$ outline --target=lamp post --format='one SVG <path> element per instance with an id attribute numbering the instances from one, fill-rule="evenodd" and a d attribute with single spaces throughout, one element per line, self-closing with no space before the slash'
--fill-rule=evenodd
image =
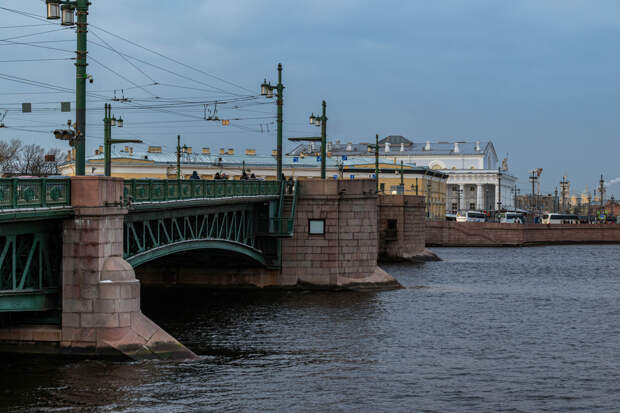
<path id="1" fill-rule="evenodd" d="M 86 74 L 87 58 L 87 20 L 89 5 L 89 0 L 77 0 L 73 1 L 59 0 L 46 0 L 47 15 L 47 19 L 52 20 L 61 19 L 61 25 L 66 26 L 72 26 L 76 24 L 74 21 L 74 14 L 77 14 L 77 32 L 76 69 L 76 130 L 77 132 L 75 140 L 76 158 L 76 175 L 81 176 L 85 175 L 85 164 L 86 124 L 86 78 L 90 79 L 91 84 L 93 81 L 92 77 Z"/>
<path id="2" fill-rule="evenodd" d="M 316 116 L 312 113 L 309 118 L 310 124 L 321 127 L 321 179 L 326 179 L 326 125 L 328 119 L 326 115 L 326 102 L 324 99 L 322 102 L 322 114 L 320 117 Z"/>
<path id="3" fill-rule="evenodd" d="M 379 142 L 379 136 L 380 135 L 376 134 L 376 141 L 374 145 L 370 144 L 367 146 L 371 149 L 374 150 L 375 158 L 375 171 L 376 185 L 376 189 L 377 195 L 379 192 Z M 417 194 L 417 184 L 416 186 L 416 196 Z"/>
<path id="4" fill-rule="evenodd" d="M 520 193 L 520 189 L 518 188 L 516 184 L 515 185 L 512 191 L 513 191 L 514 201 L 514 208 L 516 211 L 517 207 L 517 202 L 518 194 Z"/>
<path id="5" fill-rule="evenodd" d="M 604 198 L 606 190 L 605 189 L 605 182 L 603 178 L 603 174 L 601 174 L 601 175 L 599 183 L 600 205 L 600 209 L 599 216 L 600 218 L 604 212 Z"/>
<path id="6" fill-rule="evenodd" d="M 281 179 L 282 175 L 282 161 L 283 149 L 282 138 L 283 134 L 282 130 L 283 126 L 283 93 L 284 87 L 282 83 L 282 65 L 280 62 L 277 67 L 278 73 L 278 82 L 276 86 L 273 86 L 265 80 L 261 86 L 261 95 L 269 98 L 273 98 L 273 91 L 276 90 L 277 118 L 277 180 Z"/>
<path id="7" fill-rule="evenodd" d="M 502 203 L 501 190 L 501 180 L 502 174 L 501 167 L 498 167 L 498 192 L 497 209 L 498 213 L 501 212 Z"/>
<path id="8" fill-rule="evenodd" d="M 534 217 L 535 211 L 537 208 L 537 204 L 535 196 L 535 185 L 538 179 L 538 175 L 536 170 L 530 171 L 531 175 L 529 177 L 529 181 L 530 181 L 532 185 L 532 189 L 530 207 L 532 211 L 532 220 Z"/>
<path id="9" fill-rule="evenodd" d="M 111 176 L 111 144 L 128 143 L 142 143 L 142 140 L 136 139 L 112 139 L 111 134 L 112 126 L 116 126 L 122 129 L 124 122 L 121 116 L 117 119 L 111 115 L 111 104 L 105 104 L 104 127 L 104 176 Z"/>

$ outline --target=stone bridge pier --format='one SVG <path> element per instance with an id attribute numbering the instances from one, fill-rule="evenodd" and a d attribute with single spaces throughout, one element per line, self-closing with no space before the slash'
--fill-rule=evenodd
<path id="1" fill-rule="evenodd" d="M 60 348 L 63 353 L 110 356 L 127 356 L 135 359 L 152 358 L 192 358 L 194 354 L 144 315 L 140 309 L 140 284 L 131 265 L 123 259 L 123 224 L 127 210 L 122 206 L 123 180 L 119 178 L 88 176 L 71 178 L 71 202 L 75 214 L 74 219 L 64 220 L 63 231 L 61 340 Z"/>

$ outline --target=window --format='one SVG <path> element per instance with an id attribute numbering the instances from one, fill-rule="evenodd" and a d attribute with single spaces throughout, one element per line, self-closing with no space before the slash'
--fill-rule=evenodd
<path id="1" fill-rule="evenodd" d="M 325 220 L 323 219 L 309 219 L 308 232 L 311 235 L 324 235 L 325 233 Z"/>
<path id="2" fill-rule="evenodd" d="M 452 211 L 457 211 L 457 203 L 452 203 Z"/>
<path id="3" fill-rule="evenodd" d="M 393 219 L 388 219 L 387 222 L 387 228 L 390 230 L 396 230 L 397 228 L 397 220 Z"/>
<path id="4" fill-rule="evenodd" d="M 470 203 L 469 205 L 469 209 L 472 210 L 476 209 L 476 204 L 474 203 Z"/>
<path id="5" fill-rule="evenodd" d="M 384 183 L 380 183 L 380 192 L 384 192 L 385 190 L 385 185 Z"/>

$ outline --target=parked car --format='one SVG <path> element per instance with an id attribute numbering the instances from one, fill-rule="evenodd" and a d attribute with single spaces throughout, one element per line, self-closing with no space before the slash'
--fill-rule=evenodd
<path id="1" fill-rule="evenodd" d="M 454 214 L 446 214 L 446 221 L 456 221 L 456 217 L 458 217 Z"/>
<path id="2" fill-rule="evenodd" d="M 457 213 L 456 220 L 458 222 L 486 222 L 487 218 L 485 214 L 481 212 L 475 211 L 468 211 L 464 212 L 461 212 Z"/>

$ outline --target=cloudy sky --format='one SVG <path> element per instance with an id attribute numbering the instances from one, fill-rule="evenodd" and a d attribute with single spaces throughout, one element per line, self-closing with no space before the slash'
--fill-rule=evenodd
<path id="1" fill-rule="evenodd" d="M 508 155 L 511 172 L 518 177 L 523 191 L 527 191 L 527 170 L 543 167 L 543 190 L 552 191 L 565 173 L 576 190 L 593 189 L 602 172 L 610 180 L 620 176 L 620 81 L 620 2 L 616 0 L 441 0 L 377 1 L 361 0 L 255 1 L 251 0 L 201 1 L 92 0 L 90 16 L 89 72 L 96 80 L 89 86 L 88 123 L 89 154 L 103 141 L 103 104 L 115 95 L 130 98 L 130 102 L 113 102 L 115 115 L 125 118 L 126 128 L 114 130 L 114 137 L 138 137 L 173 150 L 178 133 L 189 146 L 198 147 L 270 150 L 275 146 L 274 102 L 255 96 L 264 77 L 275 82 L 277 62 L 284 64 L 286 137 L 317 133 L 307 123 L 308 114 L 319 111 L 322 98 L 328 102 L 328 136 L 343 141 L 368 141 L 375 135 L 399 134 L 415 141 L 492 140 L 500 157 Z M 73 100 L 74 70 L 71 60 L 75 37 L 73 31 L 0 8 L 0 114 L 8 109 L 0 139 L 18 138 L 46 146 L 59 146 L 48 133 L 73 115 L 58 111 L 60 100 Z M 3 0 L 0 6 L 43 17 L 43 0 Z M 232 119 L 230 127 L 202 119 L 216 100 L 227 102 L 218 105 L 218 117 Z M 33 114 L 19 114 L 20 102 L 33 102 Z M 620 183 L 608 188 L 620 196 Z"/>

